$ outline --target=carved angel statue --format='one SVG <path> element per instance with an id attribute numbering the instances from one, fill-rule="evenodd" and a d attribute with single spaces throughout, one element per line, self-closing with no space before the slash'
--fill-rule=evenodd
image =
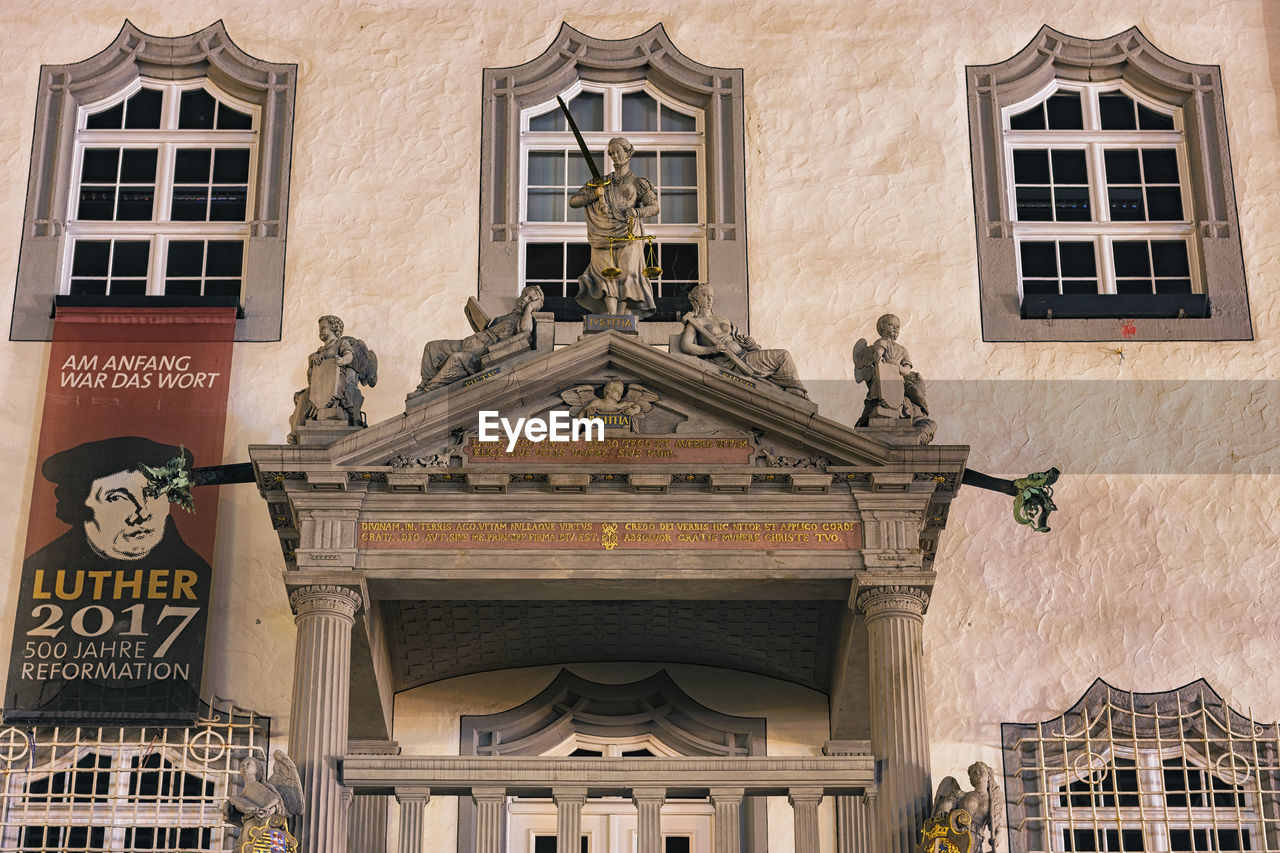
<path id="1" fill-rule="evenodd" d="M 264 824 L 270 817 L 279 815 L 287 818 L 302 815 L 304 811 L 304 794 L 299 774 L 295 764 L 283 750 L 275 750 L 275 770 L 265 782 L 260 779 L 266 763 L 251 755 L 241 760 L 240 767 L 243 788 L 240 793 L 225 800 L 223 806 L 223 818 L 226 823 L 246 829 Z"/>
<path id="2" fill-rule="evenodd" d="M 949 775 L 940 782 L 935 796 L 932 814 L 922 831 L 920 849 L 930 851 L 940 846 L 938 839 L 954 841 L 956 836 L 962 839 L 967 835 L 968 845 L 956 844 L 956 848 L 977 853 L 984 850 L 994 851 L 1003 850 L 1003 794 L 992 767 L 982 762 L 975 762 L 968 767 L 969 780 L 975 789 L 965 792 L 955 778 Z"/>
<path id="3" fill-rule="evenodd" d="M 907 348 L 896 342 L 902 325 L 900 319 L 891 313 L 879 317 L 876 326 L 879 337 L 872 345 L 860 338 L 853 351 L 856 381 L 867 384 L 868 390 L 863 414 L 856 426 L 867 426 L 871 417 L 905 419 L 914 419 L 929 415 L 925 394 L 924 379 L 914 370 Z"/>
<path id="4" fill-rule="evenodd" d="M 623 382 L 615 380 L 605 383 L 601 396 L 597 397 L 593 385 L 580 385 L 561 392 L 561 398 L 571 406 L 570 414 L 574 417 L 588 418 L 609 415 L 626 415 L 633 425 L 652 409 L 652 404 L 659 399 L 659 395 L 636 383 L 626 387 Z"/>

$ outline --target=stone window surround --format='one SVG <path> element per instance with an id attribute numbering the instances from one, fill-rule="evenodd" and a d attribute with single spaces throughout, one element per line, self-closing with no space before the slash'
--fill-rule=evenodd
<path id="1" fill-rule="evenodd" d="M 511 709 L 490 715 L 462 716 L 460 723 L 460 755 L 555 755 L 561 745 L 579 732 L 603 739 L 637 739 L 643 736 L 660 740 L 667 750 L 693 756 L 767 756 L 766 719 L 725 715 L 698 703 L 678 686 L 665 669 L 638 681 L 625 684 L 605 684 L 586 680 L 563 668 L 550 684 L 531 699 Z M 765 798 L 755 797 L 743 804 L 743 853 L 763 853 L 767 848 L 767 819 Z M 470 798 L 459 797 L 458 853 L 471 853 L 475 848 L 476 806 Z M 592 708 L 602 701 L 615 710 L 606 714 Z M 619 714 L 616 708 L 630 704 L 637 713 Z"/>
<path id="2" fill-rule="evenodd" d="M 708 279 L 717 289 L 717 312 L 748 329 L 748 300 L 745 201 L 744 71 L 706 66 L 687 58 L 673 44 L 660 23 L 641 35 L 621 40 L 596 39 L 563 24 L 551 45 L 537 58 L 518 66 L 484 69 L 481 157 L 478 299 L 491 316 L 508 311 L 518 293 L 520 263 L 520 118 L 522 110 L 552 99 L 578 81 L 608 85 L 646 82 L 654 89 L 703 112 L 705 135 L 706 270 Z M 644 323 L 641 328 L 647 343 L 666 343 L 669 336 L 679 330 L 680 323 Z M 581 323 L 559 323 L 557 339 L 574 341 L 581 332 Z"/>
<path id="3" fill-rule="evenodd" d="M 104 100 L 142 77 L 168 81 L 207 78 L 223 92 L 261 109 L 253 208 L 250 213 L 242 301 L 243 317 L 237 321 L 237 341 L 277 341 L 281 335 L 287 205 L 297 65 L 262 62 L 244 52 L 231 41 L 221 20 L 195 33 L 172 38 L 147 35 L 127 19 L 112 44 L 100 53 L 79 63 L 41 66 L 32 152 L 10 340 L 49 340 L 52 335 L 51 304 L 60 287 L 58 272 L 64 251 L 78 111 L 81 106 Z"/>
<path id="4" fill-rule="evenodd" d="M 1136 320 L 1140 340 L 1249 340 L 1253 338 L 1227 136 L 1220 69 L 1216 66 L 1185 63 L 1161 52 L 1135 27 L 1105 39 L 1079 39 L 1044 26 L 1024 49 L 1006 61 L 990 65 L 965 67 L 973 178 L 982 327 L 984 341 L 1082 341 L 1123 339 L 1121 319 L 1021 319 L 1013 229 L 1014 214 L 1009 207 L 1004 160 L 1002 109 L 1044 90 L 1055 79 L 1086 82 L 1121 80 L 1144 95 L 1182 109 L 1189 165 L 1189 205 L 1200 257 L 1200 277 L 1211 304 L 1211 317 Z"/>

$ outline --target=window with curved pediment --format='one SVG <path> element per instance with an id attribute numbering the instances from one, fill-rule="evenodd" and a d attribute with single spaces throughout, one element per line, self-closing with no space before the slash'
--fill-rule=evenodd
<path id="1" fill-rule="evenodd" d="M 1224 120 L 1219 69 L 1181 62 L 1159 52 L 1135 29 L 1106 40 L 1077 39 L 1045 28 L 1025 50 L 1002 64 L 967 68 L 978 238 L 979 279 L 985 340 L 1217 339 L 1248 339 L 1252 336 Z"/>
<path id="2" fill-rule="evenodd" d="M 1100 681 L 1064 716 L 1038 724 L 1007 724 L 1003 726 L 1011 850 L 1050 853 L 1084 851 L 1280 851 L 1280 734 L 1275 725 L 1261 725 L 1230 710 L 1203 680 L 1168 693 L 1140 694 L 1117 690 Z"/>
<path id="3" fill-rule="evenodd" d="M 279 340 L 283 291 L 284 251 L 295 66 L 266 63 L 248 56 L 231 42 L 220 22 L 189 36 L 166 38 L 149 36 L 127 22 L 111 47 L 93 58 L 72 65 L 42 67 L 39 99 L 11 340 L 49 339 L 55 296 L 80 304 L 235 305 L 242 310 L 236 333 L 237 340 Z"/>
<path id="4" fill-rule="evenodd" d="M 741 70 L 704 66 L 679 53 L 660 25 L 636 37 L 616 41 L 592 38 L 564 25 L 546 52 L 521 66 L 484 69 L 479 299 L 489 313 L 506 312 L 524 284 L 539 284 L 547 297 L 546 308 L 567 324 L 561 333 L 575 340 L 582 327 L 567 325 L 585 314 L 575 301 L 578 278 L 590 260 L 582 211 L 571 208 L 567 200 L 591 176 L 555 100 L 564 97 L 602 173 L 606 174 L 605 149 L 611 136 L 626 136 L 636 147 L 631 170 L 650 181 L 658 194 L 660 214 L 643 225 L 656 239 L 652 261 L 664 271 L 654 283 L 658 312 L 642 327 L 653 343 L 665 343 L 681 313 L 688 310 L 685 295 L 694 283 L 707 280 L 716 286 L 717 310 L 745 328 L 748 319 Z"/>

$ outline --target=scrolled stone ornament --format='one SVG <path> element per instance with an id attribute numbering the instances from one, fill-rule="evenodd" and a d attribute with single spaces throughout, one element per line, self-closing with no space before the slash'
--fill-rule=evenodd
<path id="1" fill-rule="evenodd" d="M 1060 476 L 1060 470 L 1051 467 L 1048 471 L 1031 474 L 1027 477 L 1014 480 L 1013 485 L 1016 490 L 1014 498 L 1014 517 L 1017 523 L 1031 527 L 1037 532 L 1050 532 L 1047 522 L 1050 513 L 1058 508 L 1052 499 L 1053 493 L 1052 486 Z"/>
<path id="2" fill-rule="evenodd" d="M 354 590 L 336 585 L 318 585 L 297 588 L 290 593 L 289 602 L 296 616 L 300 616 L 315 611 L 331 612 L 352 619 L 362 606 L 362 596 Z"/>
<path id="3" fill-rule="evenodd" d="M 909 586 L 892 585 L 872 587 L 858 595 L 856 601 L 857 608 L 869 617 L 892 611 L 907 612 L 919 616 L 926 612 L 930 599 L 929 594 L 923 590 Z"/>

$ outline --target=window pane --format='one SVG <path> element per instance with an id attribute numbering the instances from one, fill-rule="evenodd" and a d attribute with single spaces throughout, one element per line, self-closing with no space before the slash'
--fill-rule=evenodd
<path id="1" fill-rule="evenodd" d="M 1048 152 L 1044 150 L 1015 150 L 1013 154 L 1014 170 L 1014 179 L 1016 184 L 1047 184 L 1051 183 Z"/>
<path id="2" fill-rule="evenodd" d="M 214 155 L 213 183 L 247 183 L 249 175 L 249 151 L 245 149 L 218 149 Z"/>
<path id="3" fill-rule="evenodd" d="M 82 220 L 112 220 L 114 213 L 116 191 L 114 187 L 81 188 L 78 204 L 78 218 Z"/>
<path id="4" fill-rule="evenodd" d="M 232 296 L 237 297 L 240 295 L 241 283 L 241 279 L 208 279 L 205 284 L 204 295 L 211 296 Z"/>
<path id="5" fill-rule="evenodd" d="M 195 240 L 173 240 L 168 243 L 168 256 L 166 270 L 167 276 L 198 277 L 202 275 L 204 245 L 203 241 Z"/>
<path id="6" fill-rule="evenodd" d="M 603 113 L 603 104 L 604 98 L 602 93 L 582 92 L 568 103 L 569 110 L 580 131 L 600 131 L 604 130 Z"/>
<path id="7" fill-rule="evenodd" d="M 114 184 L 117 180 L 120 153 L 120 149 L 86 149 L 83 154 L 81 181 L 85 183 L 110 183 Z"/>
<path id="8" fill-rule="evenodd" d="M 653 152 L 642 152 L 636 151 L 630 161 L 630 167 L 633 173 L 654 183 L 658 183 L 657 176 L 657 154 Z"/>
<path id="9" fill-rule="evenodd" d="M 528 181 L 530 186 L 548 186 L 563 187 L 565 183 L 565 152 L 530 152 L 528 166 Z"/>
<path id="10" fill-rule="evenodd" d="M 107 281 L 105 278 L 97 279 L 78 279 L 72 278 L 70 285 L 70 295 L 105 295 L 107 291 Z"/>
<path id="11" fill-rule="evenodd" d="M 557 189 L 529 189 L 528 193 L 527 208 L 527 221 L 564 221 L 565 195 L 563 190 Z"/>
<path id="12" fill-rule="evenodd" d="M 1049 277 L 1056 278 L 1058 274 L 1055 246 L 1053 242 L 1022 242 L 1020 246 L 1020 254 L 1022 265 L 1022 274 L 1026 277 Z"/>
<path id="13" fill-rule="evenodd" d="M 1113 187 L 1109 187 L 1110 216 L 1113 221 L 1140 221 L 1146 219 L 1143 195 L 1140 187 Z"/>
<path id="14" fill-rule="evenodd" d="M 660 204 L 660 221 L 671 223 L 693 223 L 698 221 L 697 202 L 697 195 L 696 190 L 662 190 Z"/>
<path id="15" fill-rule="evenodd" d="M 691 115 L 687 115 L 664 105 L 661 111 L 661 132 L 684 132 L 691 133 L 696 131 L 696 118 Z"/>
<path id="16" fill-rule="evenodd" d="M 211 149 L 179 149 L 176 154 L 174 180 L 179 183 L 208 183 L 210 179 L 212 153 Z"/>
<path id="17" fill-rule="evenodd" d="M 247 202 L 247 187 L 219 187 L 212 191 L 209 217 L 209 221 L 242 221 L 246 220 Z"/>
<path id="18" fill-rule="evenodd" d="M 111 274 L 113 278 L 123 276 L 143 277 L 147 276 L 150 241 L 117 241 L 114 246 Z"/>
<path id="19" fill-rule="evenodd" d="M 1137 107 L 1139 128 L 1143 130 L 1175 130 L 1173 117 L 1150 109 L 1139 103 Z"/>
<path id="20" fill-rule="evenodd" d="M 576 148 L 569 152 L 568 178 L 568 185 L 576 188 L 581 186 L 592 178 L 590 171 L 580 152 Z M 603 154 L 596 152 L 592 152 L 592 157 L 599 172 L 604 175 L 606 171 L 604 164 L 605 160 Z M 634 168 L 634 156 L 633 158 L 633 170 Z"/>
<path id="21" fill-rule="evenodd" d="M 1055 203 L 1055 219 L 1059 221 L 1090 221 L 1092 217 L 1089 195 L 1089 187 L 1056 187 L 1054 191 Z"/>
<path id="22" fill-rule="evenodd" d="M 104 129 L 119 129 L 122 125 L 125 105 L 121 103 L 114 106 L 92 114 L 87 118 L 86 128 L 91 130 Z"/>
<path id="23" fill-rule="evenodd" d="M 1094 244 L 1090 242 L 1062 242 L 1058 246 L 1061 260 L 1061 270 L 1063 277 L 1091 278 L 1096 276 L 1096 265 L 1094 251 Z M 1025 268 L 1025 253 L 1024 255 L 1024 270 Z M 1024 244 L 1024 246 L 1037 244 Z"/>
<path id="24" fill-rule="evenodd" d="M 179 110 L 179 129 L 214 129 L 214 114 L 216 107 L 216 101 L 208 92 L 202 89 L 185 91 L 181 94 Z"/>
<path id="25" fill-rule="evenodd" d="M 244 245 L 242 241 L 235 240 L 231 241 L 210 241 L 208 245 L 207 276 L 241 276 L 243 269 L 243 251 Z"/>
<path id="26" fill-rule="evenodd" d="M 622 97 L 622 131 L 627 132 L 645 132 L 656 131 L 658 127 L 657 115 L 658 111 L 658 104 L 649 94 L 642 92 L 625 93 Z"/>
<path id="27" fill-rule="evenodd" d="M 1144 241 L 1116 241 L 1113 245 L 1113 257 L 1117 276 L 1150 276 L 1151 272 L 1148 251 L 1148 244 Z"/>
<path id="28" fill-rule="evenodd" d="M 119 192 L 119 198 L 116 219 L 122 221 L 148 221 L 153 219 L 154 199 L 154 187 L 122 187 Z"/>
<path id="29" fill-rule="evenodd" d="M 1059 93 L 1050 97 L 1046 104 L 1049 129 L 1083 129 L 1083 124 L 1081 106 L 1081 101 L 1079 93 Z"/>
<path id="30" fill-rule="evenodd" d="M 184 188 L 175 188 L 171 212 L 171 219 L 178 221 L 202 221 L 206 219 L 208 204 L 208 191 L 205 187 Z"/>
<path id="31" fill-rule="evenodd" d="M 221 130 L 252 130 L 252 115 L 234 109 L 223 103 L 219 103 L 217 111 L 217 128 Z"/>
<path id="32" fill-rule="evenodd" d="M 163 95 L 161 90 L 144 88 L 127 100 L 127 110 L 125 120 L 125 127 L 131 129 L 156 129 L 160 128 L 161 110 Z"/>
<path id="33" fill-rule="evenodd" d="M 105 277 L 108 272 L 110 249 L 110 241 L 102 241 L 80 240 L 75 243 L 73 253 L 72 276 L 96 276 Z"/>
<path id="34" fill-rule="evenodd" d="M 557 104 L 555 108 L 530 119 L 530 130 L 546 132 L 551 131 L 563 131 L 567 129 L 562 112 Z"/>
<path id="35" fill-rule="evenodd" d="M 697 244 L 687 243 L 658 243 L 660 263 L 664 270 L 663 278 L 672 280 L 695 282 L 699 279 L 698 248 Z"/>
<path id="36" fill-rule="evenodd" d="M 1088 180 L 1085 151 L 1081 150 L 1055 150 L 1051 152 L 1054 183 L 1063 184 L 1087 184 Z"/>
<path id="37" fill-rule="evenodd" d="M 566 264 L 568 276 L 576 281 L 579 274 L 587 268 L 590 262 L 590 248 L 588 243 L 568 243 L 566 247 Z"/>
<path id="38" fill-rule="evenodd" d="M 691 840 L 689 836 L 669 836 L 664 838 L 664 853 L 690 853 L 691 848 L 690 844 Z"/>
<path id="39" fill-rule="evenodd" d="M 697 185 L 696 155 L 691 152 L 663 152 L 661 160 L 661 186 L 681 186 L 692 187 Z"/>
<path id="40" fill-rule="evenodd" d="M 143 183 L 154 184 L 156 172 L 157 154 L 156 149 L 125 149 L 122 154 L 121 171 L 121 183 Z"/>
<path id="41" fill-rule="evenodd" d="M 1124 94 L 1117 92 L 1103 94 L 1099 96 L 1099 102 L 1101 125 L 1103 130 L 1129 130 L 1136 129 L 1134 102 Z"/>
<path id="42" fill-rule="evenodd" d="M 525 273 L 527 279 L 560 279 L 564 277 L 563 260 L 563 244 L 541 244 L 531 243 L 526 245 L 526 266 Z"/>
<path id="43" fill-rule="evenodd" d="M 1183 219 L 1180 191 L 1179 187 L 1151 187 L 1146 190 L 1147 218 L 1151 221 L 1177 221 Z"/>
<path id="44" fill-rule="evenodd" d="M 1045 130 L 1045 120 L 1043 103 L 1037 105 L 1021 113 L 1011 116 L 1010 121 L 1010 129 L 1015 130 Z"/>
<path id="45" fill-rule="evenodd" d="M 1129 183 L 1136 184 L 1141 182 L 1141 175 L 1139 167 L 1139 152 L 1135 150 L 1106 150 L 1104 156 L 1107 182 L 1111 184 Z"/>
<path id="46" fill-rule="evenodd" d="M 1179 184 L 1179 174 L 1176 153 L 1173 149 L 1144 149 L 1142 153 L 1143 172 L 1146 183 L 1151 184 L 1160 183 Z"/>
<path id="47" fill-rule="evenodd" d="M 1016 191 L 1017 217 L 1019 221 L 1052 221 L 1051 192 L 1048 187 L 1018 187 Z"/>

